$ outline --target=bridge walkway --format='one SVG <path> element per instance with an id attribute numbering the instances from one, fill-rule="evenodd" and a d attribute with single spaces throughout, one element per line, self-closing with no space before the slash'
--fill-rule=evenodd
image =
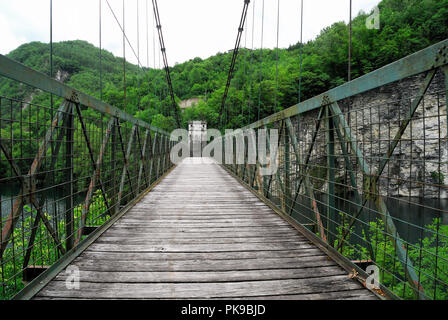
<path id="1" fill-rule="evenodd" d="M 375 295 L 349 276 L 345 270 L 237 181 L 220 166 L 208 160 L 206 164 L 197 164 L 202 160 L 190 157 L 181 163 L 138 203 L 103 234 L 69 265 L 78 267 L 80 278 L 79 289 L 68 288 L 66 284 L 68 274 L 63 270 L 39 292 L 33 299 L 204 299 L 209 298 L 230 299 L 234 298 L 267 299 L 376 299 Z"/>

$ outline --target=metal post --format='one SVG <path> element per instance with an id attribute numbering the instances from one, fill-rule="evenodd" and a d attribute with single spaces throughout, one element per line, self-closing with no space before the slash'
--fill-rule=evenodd
<path id="1" fill-rule="evenodd" d="M 290 170 L 290 144 L 289 135 L 286 126 L 284 126 L 284 181 L 285 193 L 284 197 L 285 207 L 285 212 L 289 212 L 291 205 L 291 191 Z"/>
<path id="2" fill-rule="evenodd" d="M 158 133 L 156 131 L 154 134 L 154 139 L 153 137 L 152 143 L 150 159 L 151 163 L 150 162 L 149 179 L 149 184 L 151 185 L 154 166 L 157 140 Z M 157 180 L 157 178 L 153 179 L 156 180 Z"/>
<path id="3" fill-rule="evenodd" d="M 115 206 L 117 205 L 117 201 L 116 174 L 116 126 L 119 120 L 116 117 L 112 126 L 111 135 L 111 166 L 112 164 L 111 173 L 111 182 L 112 194 L 110 208 L 111 206 L 111 213 L 112 215 L 115 211 L 116 213 Z"/>
<path id="4" fill-rule="evenodd" d="M 73 103 L 71 107 L 67 116 L 66 139 L 65 137 L 66 145 L 66 157 L 65 161 L 66 171 L 66 179 L 65 177 L 66 185 L 65 217 L 66 245 L 66 252 L 73 248 L 74 242 L 74 174 L 73 161 L 74 153 L 73 155 L 74 147 L 74 122 Z"/>
<path id="5" fill-rule="evenodd" d="M 326 108 L 327 132 L 326 130 L 327 152 L 327 170 L 328 182 L 327 205 L 327 227 L 328 239 L 329 243 L 333 246 L 335 231 L 336 233 L 335 216 L 336 218 L 335 211 L 335 161 L 334 157 L 335 153 L 334 140 L 334 130 L 333 123 L 329 109 L 328 105 Z"/>
<path id="6" fill-rule="evenodd" d="M 446 106 L 447 120 L 447 124 L 448 122 L 448 66 L 444 66 L 443 69 L 445 81 L 445 96 Z M 448 146 L 448 140 L 447 142 L 447 148 Z M 447 165 L 448 167 L 448 162 Z"/>

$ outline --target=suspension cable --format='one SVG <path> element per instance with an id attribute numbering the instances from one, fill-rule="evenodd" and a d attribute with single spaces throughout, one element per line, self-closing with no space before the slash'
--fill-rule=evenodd
<path id="1" fill-rule="evenodd" d="M 250 63 L 250 67 L 251 69 L 250 74 L 252 74 L 252 65 L 253 59 L 254 53 L 253 55 L 254 45 L 254 39 L 255 19 L 255 6 L 256 0 L 254 0 L 252 10 L 252 23 L 251 40 L 251 44 Z M 251 98 L 250 100 L 250 106 L 249 106 L 247 124 L 248 126 L 251 122 L 251 112 L 253 104 L 253 100 Z M 252 76 L 250 76 L 250 81 L 251 97 L 252 95 Z"/>
<path id="2" fill-rule="evenodd" d="M 352 0 L 350 0 L 349 17 L 349 40 L 348 59 L 348 82 L 352 81 L 351 80 L 351 64 L 352 46 Z"/>
<path id="3" fill-rule="evenodd" d="M 102 102 L 103 98 L 103 90 L 102 71 L 102 4 L 102 0 L 99 0 L 99 73 L 100 99 Z"/>
<path id="4" fill-rule="evenodd" d="M 116 22 L 123 34 L 126 41 L 131 49 L 133 54 L 137 60 L 138 65 L 142 66 L 142 65 L 134 48 L 128 38 L 123 26 L 122 26 L 117 17 L 108 0 L 105 0 L 110 10 L 110 11 L 114 18 Z"/>
<path id="5" fill-rule="evenodd" d="M 146 50 L 147 60 L 148 76 L 148 80 L 149 78 L 150 65 L 149 58 L 149 23 L 148 4 L 148 0 L 146 0 L 145 3 L 145 7 L 146 27 Z M 150 109 L 151 105 L 151 99 L 148 99 L 148 109 Z M 148 94 L 150 91 L 150 81 L 148 81 Z"/>
<path id="6" fill-rule="evenodd" d="M 139 2 L 141 0 L 137 0 L 136 6 L 137 10 L 136 14 L 137 28 L 137 50 L 138 60 L 140 60 L 140 29 Z M 140 104 L 141 102 L 141 94 L 140 90 L 141 86 L 141 80 L 140 75 L 143 70 L 143 66 L 141 66 L 137 65 L 137 87 L 138 87 L 137 91 L 138 101 L 137 106 L 137 110 L 140 110 L 141 106 Z"/>
<path id="7" fill-rule="evenodd" d="M 53 2 L 54 1 L 50 0 L 50 59 L 50 77 L 53 78 Z"/>
<path id="8" fill-rule="evenodd" d="M 139 26 L 140 28 L 139 5 L 139 0 L 137 0 L 136 5 L 137 10 L 136 14 L 137 30 L 137 51 L 138 61 L 140 58 L 140 33 Z M 139 69 L 139 66 L 138 67 Z"/>
<path id="9" fill-rule="evenodd" d="M 248 52 L 247 47 L 247 27 L 244 31 L 244 47 L 245 51 L 244 64 L 244 79 L 246 79 L 248 71 L 247 68 L 247 56 Z M 242 104 L 241 102 L 241 113 L 244 119 L 244 104 L 247 100 L 246 95 L 246 83 L 245 83 L 240 87 L 245 91 L 243 91 L 243 95 L 244 99 Z"/>
<path id="10" fill-rule="evenodd" d="M 167 58 L 166 54 L 166 50 L 163 37 L 162 30 L 157 2 L 157 0 L 152 0 L 154 13 L 156 21 L 156 25 L 158 32 L 159 39 L 163 60 L 165 70 L 166 74 L 166 78 L 172 102 L 172 105 L 174 112 L 176 123 L 179 128 L 181 127 L 178 108 L 175 98 L 171 80 L 170 72 Z"/>
<path id="11" fill-rule="evenodd" d="M 348 76 L 347 78 L 349 83 L 351 80 L 351 73 L 352 47 L 352 0 L 348 2 L 350 3 L 349 8 L 349 34 L 348 55 Z M 348 109 L 347 120 L 350 126 L 351 112 L 350 114 L 351 106 L 351 99 L 352 98 L 348 97 Z"/>
<path id="12" fill-rule="evenodd" d="M 301 0 L 301 20 L 300 39 L 300 50 L 299 57 L 300 55 L 299 62 L 299 94 L 298 101 L 300 104 L 301 100 L 301 96 L 302 76 L 302 67 L 303 59 L 302 61 L 303 55 L 303 15 L 303 0 Z"/>
<path id="13" fill-rule="evenodd" d="M 261 96 L 261 92 L 262 72 L 262 68 L 263 48 L 264 28 L 264 21 L 265 5 L 265 1 L 263 0 L 262 3 L 262 17 L 261 32 L 261 36 L 260 55 L 260 59 L 259 78 L 259 90 L 258 109 L 258 113 L 257 120 L 260 120 L 260 116 Z"/>
<path id="14" fill-rule="evenodd" d="M 227 81 L 222 101 L 218 118 L 218 123 L 221 123 L 222 119 L 222 113 L 224 109 L 226 100 L 227 98 L 228 92 L 233 75 L 235 65 L 238 54 L 239 49 L 245 22 L 246 20 L 247 13 L 250 0 L 244 0 L 244 4 L 239 26 L 234 51 L 233 49 L 233 54 L 231 63 L 228 74 Z"/>
<path id="15" fill-rule="evenodd" d="M 127 103 L 126 90 L 126 44 L 125 37 L 126 39 L 125 28 L 125 0 L 122 1 L 123 13 L 123 18 L 122 23 L 123 29 L 122 27 L 123 35 L 123 86 L 124 98 L 123 103 L 124 101 L 124 111 L 126 112 Z"/>
<path id="16" fill-rule="evenodd" d="M 149 57 L 149 23 L 148 6 L 148 0 L 145 1 L 145 6 L 146 28 L 146 47 L 147 61 L 147 65 L 148 69 L 150 68 Z"/>
<path id="17" fill-rule="evenodd" d="M 280 15 L 280 0 L 277 0 L 277 30 L 276 49 L 276 66 L 275 85 L 274 108 L 273 106 L 274 110 L 272 110 L 272 113 L 275 113 L 277 108 L 278 101 L 278 71 L 279 51 L 279 35 Z"/>

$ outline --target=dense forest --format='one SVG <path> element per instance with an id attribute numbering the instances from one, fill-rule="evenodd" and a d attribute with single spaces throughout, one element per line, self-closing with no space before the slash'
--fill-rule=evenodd
<path id="1" fill-rule="evenodd" d="M 353 43 L 352 78 L 358 77 L 446 38 L 448 34 L 448 0 L 384 0 L 379 4 L 381 23 L 381 30 L 369 29 L 364 25 L 369 13 L 360 12 L 353 22 Z M 275 100 L 275 73 L 277 53 L 275 49 L 253 50 L 241 49 L 239 55 L 226 106 L 227 114 L 225 121 L 227 127 L 237 128 L 297 103 L 299 88 L 299 53 L 302 45 L 298 43 L 278 52 L 278 98 Z M 182 120 L 185 127 L 189 120 L 206 120 L 210 127 L 218 127 L 217 120 L 232 55 L 232 51 L 220 53 L 205 60 L 198 58 L 171 67 L 171 76 L 177 101 L 193 97 L 201 97 L 201 102 L 183 113 Z M 345 22 L 337 22 L 323 30 L 314 40 L 303 44 L 302 100 L 308 98 L 344 83 L 347 79 L 348 27 Z M 140 69 L 136 66 L 128 63 L 126 67 L 127 73 L 126 111 L 157 126 L 170 129 L 175 125 L 163 69 Z M 67 41 L 54 44 L 53 70 L 56 77 L 73 87 L 100 98 L 99 61 L 99 49 L 85 41 Z M 123 84 L 123 60 L 102 50 L 103 100 L 119 108 L 124 109 Z M 37 70 L 49 73 L 49 44 L 33 42 L 21 46 L 7 56 Z M 0 85 L 0 95 L 41 104 L 48 103 L 48 96 L 2 78 Z"/>

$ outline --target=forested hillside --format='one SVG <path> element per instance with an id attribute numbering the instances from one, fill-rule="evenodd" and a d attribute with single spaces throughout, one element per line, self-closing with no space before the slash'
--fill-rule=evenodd
<path id="1" fill-rule="evenodd" d="M 369 14 L 361 13 L 353 20 L 353 45 L 352 78 L 358 77 L 446 38 L 448 34 L 448 0 L 383 0 L 379 6 L 381 14 L 381 30 L 366 29 L 365 20 Z M 241 50 L 227 101 L 228 119 L 227 127 L 237 128 L 298 102 L 299 59 L 300 43 L 279 50 L 278 73 L 278 104 L 274 108 L 276 50 Z M 232 52 L 218 54 L 205 60 L 198 58 L 171 67 L 171 76 L 176 97 L 179 101 L 193 97 L 203 97 L 202 101 L 196 107 L 186 110 L 183 115 L 184 127 L 189 120 L 206 120 L 210 127 L 217 127 L 218 114 L 225 86 Z M 342 21 L 324 29 L 316 39 L 303 45 L 303 71 L 302 100 L 313 96 L 345 82 L 347 77 L 348 26 Z M 163 70 L 140 70 L 134 65 L 127 63 L 127 88 L 126 111 L 157 126 L 169 129 L 175 126 Z M 99 49 L 84 41 L 68 41 L 54 44 L 54 76 L 68 84 L 93 96 L 100 97 L 99 64 Z M 123 88 L 123 60 L 104 50 L 102 56 L 103 90 L 102 99 L 118 107 L 124 109 Z M 7 56 L 38 70 L 49 74 L 49 45 L 37 42 L 21 45 Z M 41 104 L 49 103 L 49 96 L 13 82 L 0 79 L 0 95 Z"/>

